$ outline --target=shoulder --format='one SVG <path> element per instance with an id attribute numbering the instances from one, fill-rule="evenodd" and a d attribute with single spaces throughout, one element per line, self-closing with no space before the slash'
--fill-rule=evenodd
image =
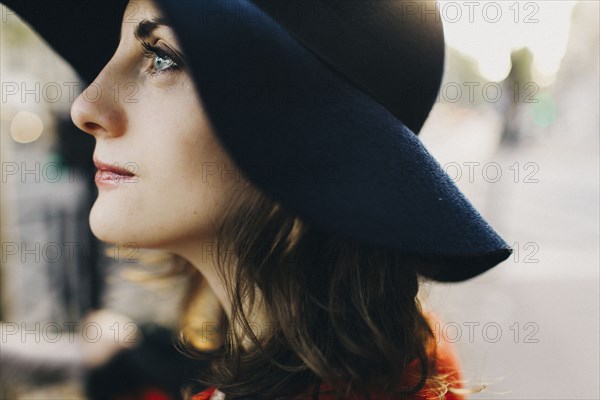
<path id="1" fill-rule="evenodd" d="M 449 389 L 463 389 L 462 376 L 458 354 L 453 343 L 444 334 L 444 322 L 439 316 L 432 312 L 428 311 L 423 313 L 434 335 L 434 344 L 429 350 L 430 356 L 435 359 L 436 367 L 436 374 L 441 375 L 447 384 Z M 408 398 L 404 396 L 403 400 L 465 400 L 466 396 L 451 391 L 447 392 L 443 397 L 426 387 L 422 391 Z M 419 371 L 417 359 L 410 366 L 401 380 L 401 386 L 406 387 L 415 386 L 413 379 Z M 193 396 L 192 400 L 219 400 L 224 399 L 221 392 L 214 388 L 210 388 Z M 325 395 L 320 395 L 318 399 L 323 400 L 333 399 L 333 397 Z M 327 389 L 328 385 L 322 384 L 321 389 Z"/>
<path id="2" fill-rule="evenodd" d="M 429 359 L 435 362 L 435 368 L 432 374 L 435 380 L 430 380 L 420 392 L 402 400 L 465 400 L 464 394 L 459 394 L 461 389 L 464 389 L 463 379 L 458 354 L 454 345 L 444 333 L 445 331 L 444 327 L 445 323 L 436 313 L 423 311 L 423 314 L 433 333 L 433 339 L 429 344 L 427 351 Z M 414 359 L 406 368 L 403 375 L 400 380 L 399 387 L 406 390 L 416 386 L 419 382 L 421 377 L 421 364 L 419 359 Z"/>
<path id="3" fill-rule="evenodd" d="M 436 351 L 435 356 L 436 362 L 440 362 L 440 368 L 444 368 L 448 372 L 455 372 L 456 374 L 460 374 L 460 363 L 458 354 L 454 344 L 445 334 L 446 330 L 444 328 L 446 323 L 436 314 L 430 311 L 429 312 L 423 312 L 426 319 L 433 332 L 436 346 Z"/>
<path id="4" fill-rule="evenodd" d="M 460 359 L 454 343 L 446 336 L 444 327 L 446 323 L 435 313 L 431 311 L 424 311 L 423 313 L 434 334 L 435 352 L 432 356 L 435 360 L 436 364 L 436 373 L 444 377 L 444 381 L 448 384 L 448 389 L 464 389 L 463 376 L 461 369 Z M 446 400 L 464 400 L 466 396 L 456 393 L 448 392 L 445 397 Z M 434 352 L 431 348 L 429 352 Z"/>
<path id="5" fill-rule="evenodd" d="M 214 400 L 218 398 L 223 398 L 224 400 L 224 397 L 218 397 L 221 392 L 219 391 L 214 387 L 210 387 L 201 392 L 194 395 L 191 400 Z"/>

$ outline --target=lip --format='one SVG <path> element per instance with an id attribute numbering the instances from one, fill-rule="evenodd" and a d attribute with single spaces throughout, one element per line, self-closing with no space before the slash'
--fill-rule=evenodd
<path id="1" fill-rule="evenodd" d="M 137 182 L 135 175 L 131 170 L 120 166 L 118 162 L 110 163 L 103 162 L 98 159 L 94 158 L 93 162 L 96 167 L 95 181 L 98 186 L 115 186 L 124 183 Z"/>

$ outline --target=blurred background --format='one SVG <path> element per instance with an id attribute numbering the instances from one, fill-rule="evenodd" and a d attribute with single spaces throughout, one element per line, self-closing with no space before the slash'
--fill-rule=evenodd
<path id="1" fill-rule="evenodd" d="M 439 327 L 456 345 L 468 383 L 488 385 L 484 392 L 471 396 L 475 399 L 600 399 L 600 333 L 599 156 L 600 152 L 599 1 L 439 1 L 447 42 L 446 73 L 437 103 L 419 137 L 482 214 L 513 247 L 514 256 L 490 272 L 461 284 L 427 284 L 422 288 L 427 307 L 437 312 L 446 323 Z M 148 323 L 174 330 L 185 284 L 174 279 L 170 285 L 141 284 L 126 273 L 157 269 L 140 262 L 135 250 L 98 243 L 89 231 L 87 216 L 96 195 L 89 155 L 93 138 L 75 132 L 69 117 L 70 104 L 83 88 L 73 70 L 10 10 L 0 4 L 1 156 L 0 371 L 0 397 L 14 399 L 83 398 L 81 368 L 135 342 L 138 327 Z M 101 355 L 82 348 L 96 342 Z"/>

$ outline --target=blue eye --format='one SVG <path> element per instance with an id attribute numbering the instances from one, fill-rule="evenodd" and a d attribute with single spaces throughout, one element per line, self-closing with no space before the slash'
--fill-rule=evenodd
<path id="1" fill-rule="evenodd" d="M 163 72 L 168 72 L 176 70 L 182 67 L 179 62 L 174 61 L 175 56 L 168 55 L 166 50 L 159 47 L 151 45 L 145 42 L 141 42 L 144 54 L 146 57 L 152 59 L 152 68 L 147 72 L 152 75 Z"/>
<path id="2" fill-rule="evenodd" d="M 153 65 L 155 69 L 155 70 L 160 71 L 166 70 L 173 67 L 177 67 L 177 64 L 171 59 L 167 56 L 162 56 L 158 54 L 156 54 L 153 61 Z"/>

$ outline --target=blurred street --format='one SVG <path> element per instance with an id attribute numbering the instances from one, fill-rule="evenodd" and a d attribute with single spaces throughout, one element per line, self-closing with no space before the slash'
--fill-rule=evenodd
<path id="1" fill-rule="evenodd" d="M 471 398 L 479 399 L 599 399 L 599 344 L 600 330 L 598 320 L 600 314 L 599 259 L 598 241 L 599 227 L 598 136 L 592 135 L 578 143 L 570 143 L 566 134 L 531 148 L 504 149 L 492 159 L 503 167 L 534 160 L 539 166 L 538 183 L 490 183 L 480 180 L 479 184 L 468 185 L 476 206 L 506 239 L 514 243 L 515 255 L 497 268 L 469 282 L 445 285 L 439 284 L 428 286 L 428 306 L 443 316 L 448 336 L 456 338 L 456 344 L 462 360 L 465 376 L 472 384 L 489 383 L 486 391 Z"/>
<path id="2" fill-rule="evenodd" d="M 439 327 L 457 348 L 468 387 L 486 384 L 486 390 L 471 399 L 536 400 L 600 400 L 600 1 L 522 1 L 519 15 L 507 1 L 503 20 L 497 24 L 479 18 L 474 23 L 444 19 L 448 59 L 439 99 L 418 137 L 482 215 L 514 249 L 513 256 L 493 270 L 462 284 L 424 284 L 425 308 L 435 311 L 446 324 Z M 69 171 L 63 171 L 63 179 L 51 180 L 42 170 L 72 155 L 77 172 L 90 161 L 76 158 L 85 153 L 83 134 L 70 131 L 56 121 L 69 121 L 70 102 L 63 96 L 56 102 L 4 92 L 0 109 L 2 180 L 0 195 L 2 247 L 0 313 L 2 339 L 0 359 L 0 399 L 83 399 L 80 375 L 83 358 L 78 348 L 70 347 L 65 334 L 60 343 L 40 339 L 40 328 L 80 321 L 96 304 L 136 323 L 152 322 L 168 327 L 176 326 L 185 277 L 179 277 L 162 287 L 128 279 L 127 273 L 150 269 L 144 262 L 126 264 L 121 257 L 99 257 L 87 221 L 92 191 L 83 179 L 67 179 Z M 0 67 L 3 89 L 46 87 L 48 81 L 63 89 L 78 79 L 66 64 L 16 16 L 3 10 L 0 26 Z M 37 248 L 50 248 L 57 243 L 76 243 L 87 251 L 87 257 L 58 257 Z M 51 370 L 54 361 L 70 379 L 56 378 L 46 387 L 40 370 Z M 527 5 L 536 9 L 536 23 L 524 24 L 521 17 L 533 15 Z M 115 333 L 111 322 L 106 322 L 105 332 Z M 27 328 L 24 341 L 17 329 Z"/>

